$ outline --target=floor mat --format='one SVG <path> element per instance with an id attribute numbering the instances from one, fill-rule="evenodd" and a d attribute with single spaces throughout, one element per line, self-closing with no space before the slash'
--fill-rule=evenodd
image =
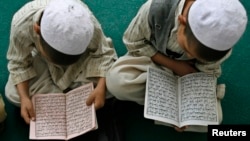
<path id="1" fill-rule="evenodd" d="M 222 101 L 223 115 L 223 124 L 250 124 L 250 90 L 249 86 L 250 82 L 250 64 L 249 66 L 250 59 L 250 27 L 248 22 L 247 31 L 234 48 L 232 56 L 223 64 L 222 69 L 223 73 L 219 80 L 219 83 L 226 83 L 226 95 Z M 89 6 L 101 24 L 106 35 L 112 38 L 118 55 L 120 56 L 126 53 L 126 50 L 122 42 L 122 36 L 126 28 L 131 20 L 135 15 L 137 11 L 146 0 L 131 0 L 127 1 L 117 0 L 84 0 Z M 207 141 L 207 134 L 203 133 L 193 133 L 189 132 L 179 133 L 172 128 L 164 126 L 154 125 L 153 121 L 143 118 L 143 107 L 133 103 L 126 103 L 126 107 L 122 108 L 124 123 L 125 121 L 125 135 L 126 141 L 181 141 L 185 140 L 200 141 Z M 19 0 L 15 1 L 5 0 L 0 0 L 0 39 L 1 43 L 0 60 L 1 67 L 0 68 L 0 93 L 4 94 L 4 87 L 8 76 L 6 56 L 9 40 L 9 32 L 11 19 L 15 11 L 19 9 L 24 4 L 30 0 Z M 25 124 L 23 120 L 20 116 L 20 110 L 9 103 L 4 96 L 4 98 L 6 105 L 6 109 L 8 116 L 6 122 L 4 131 L 0 135 L 0 141 L 27 141 L 29 134 L 29 126 Z M 250 0 L 241 0 L 243 4 L 246 8 L 249 16 L 250 8 Z"/>

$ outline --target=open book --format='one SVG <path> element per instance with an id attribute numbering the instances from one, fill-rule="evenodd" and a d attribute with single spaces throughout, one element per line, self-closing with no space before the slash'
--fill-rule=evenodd
<path id="1" fill-rule="evenodd" d="M 86 104 L 86 100 L 90 93 L 93 89 L 93 83 L 88 84 L 84 85 L 72 90 L 65 94 L 61 93 L 43 94 L 37 94 L 32 97 L 32 100 L 34 107 L 36 115 L 36 121 L 31 121 L 30 126 L 30 139 L 40 139 L 38 140 L 47 139 L 68 140 L 85 133 L 98 128 L 97 123 L 96 115 L 94 105 L 88 106 Z"/>
<path id="2" fill-rule="evenodd" d="M 196 125 L 201 126 L 214 125 L 219 124 L 218 117 L 217 104 L 216 89 L 217 79 L 212 75 L 201 72 L 194 73 L 190 74 L 180 77 L 176 76 L 170 71 L 164 71 L 159 69 L 153 68 L 148 68 L 148 74 L 147 79 L 145 100 L 144 113 L 144 118 L 152 119 L 159 123 L 166 123 L 166 125 L 173 125 L 178 127 L 182 127 L 188 125 Z"/>

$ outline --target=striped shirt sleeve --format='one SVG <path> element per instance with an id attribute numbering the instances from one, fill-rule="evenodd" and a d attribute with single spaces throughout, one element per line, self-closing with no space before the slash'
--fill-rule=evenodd
<path id="1" fill-rule="evenodd" d="M 133 19 L 126 30 L 123 37 L 123 41 L 126 46 L 128 51 L 131 55 L 138 56 L 146 56 L 151 57 L 157 52 L 156 48 L 150 45 L 149 42 L 150 37 L 151 33 L 148 21 L 148 17 L 150 6 L 152 1 L 150 0 L 147 1 L 147 2 L 142 5 L 137 14 Z"/>

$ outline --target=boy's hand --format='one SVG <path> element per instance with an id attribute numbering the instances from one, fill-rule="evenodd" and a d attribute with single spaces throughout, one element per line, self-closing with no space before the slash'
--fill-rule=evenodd
<path id="1" fill-rule="evenodd" d="M 102 108 L 104 106 L 106 98 L 106 79 L 104 77 L 100 77 L 98 81 L 97 85 L 93 91 L 91 93 L 86 102 L 86 103 L 89 107 L 93 102 L 96 110 Z"/>
<path id="2" fill-rule="evenodd" d="M 178 132 L 183 132 L 186 128 L 187 130 L 188 126 L 185 126 L 180 128 L 178 127 L 174 127 L 174 129 Z"/>
<path id="3" fill-rule="evenodd" d="M 35 113 L 33 108 L 32 101 L 28 98 L 22 98 L 21 101 L 21 115 L 24 120 L 27 124 L 30 124 L 30 120 L 35 120 Z"/>
<path id="4" fill-rule="evenodd" d="M 105 102 L 105 90 L 104 90 L 99 87 L 98 87 L 94 89 L 91 93 L 86 102 L 86 103 L 89 107 L 93 102 L 96 110 L 102 108 L 104 106 Z"/>

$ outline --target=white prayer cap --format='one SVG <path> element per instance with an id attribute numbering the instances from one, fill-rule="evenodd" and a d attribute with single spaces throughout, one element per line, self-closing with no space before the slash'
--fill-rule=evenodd
<path id="1" fill-rule="evenodd" d="M 81 4 L 79 0 L 52 0 L 45 8 L 41 21 L 41 32 L 42 36 L 47 43 L 53 48 L 58 51 L 65 54 L 72 55 L 78 55 L 84 52 L 89 44 L 92 38 L 94 30 L 94 26 L 91 20 L 89 10 Z"/>
<path id="2" fill-rule="evenodd" d="M 239 0 L 197 0 L 191 5 L 188 16 L 188 21 L 190 25 L 191 29 L 195 36 L 202 44 L 215 50 L 224 51 L 229 49 L 233 47 L 242 36 L 246 28 L 247 22 L 247 18 L 246 11 L 242 4 L 241 4 Z"/>

